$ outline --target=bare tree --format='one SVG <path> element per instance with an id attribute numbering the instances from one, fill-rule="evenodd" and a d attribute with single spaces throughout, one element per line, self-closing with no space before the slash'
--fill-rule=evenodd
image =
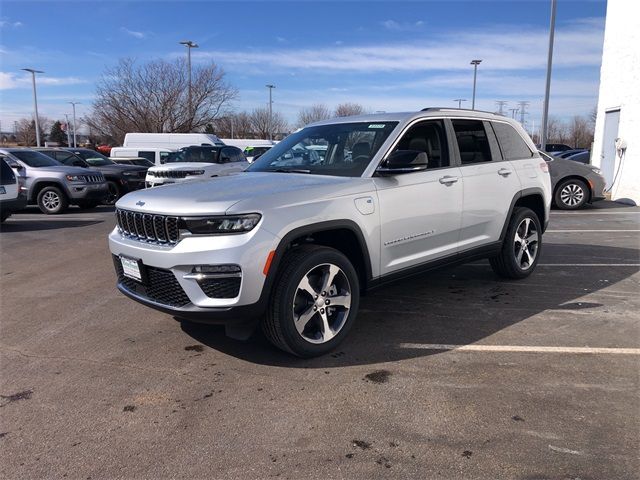
<path id="1" fill-rule="evenodd" d="M 259 108 L 253 110 L 250 116 L 251 125 L 253 134 L 259 138 L 264 139 L 269 137 L 269 129 L 273 134 L 274 138 L 276 138 L 282 134 L 287 132 L 288 128 L 288 123 L 279 112 L 273 112 L 272 114 L 271 123 L 269 117 L 269 110 L 266 108 Z"/>
<path id="2" fill-rule="evenodd" d="M 594 131 L 593 125 L 591 125 L 588 117 L 580 116 L 574 116 L 569 123 L 568 132 L 569 141 L 574 148 L 590 148 L 593 141 Z"/>
<path id="3" fill-rule="evenodd" d="M 301 109 L 298 115 L 297 124 L 298 127 L 302 127 L 308 124 L 326 119 L 331 118 L 331 113 L 326 105 L 322 104 L 313 104 L 315 105 Z"/>
<path id="4" fill-rule="evenodd" d="M 564 143 L 566 144 L 569 140 L 569 138 L 566 125 L 557 118 L 550 116 L 548 120 L 547 127 L 547 141 L 550 143 Z"/>
<path id="5" fill-rule="evenodd" d="M 241 112 L 237 113 L 231 113 L 218 118 L 213 124 L 215 134 L 221 138 L 251 138 L 253 135 L 250 115 L 245 112 Z"/>
<path id="6" fill-rule="evenodd" d="M 213 63 L 205 66 L 195 66 L 192 70 L 191 106 L 188 100 L 187 64 L 182 58 L 172 62 L 160 60 L 138 65 L 131 59 L 122 59 L 115 67 L 107 69 L 97 85 L 96 96 L 91 113 L 84 121 L 100 135 L 113 138 L 118 143 L 122 142 L 125 134 L 129 132 L 148 132 L 152 133 L 201 131 L 208 124 L 214 121 L 237 95 L 237 91 L 224 81 L 224 71 Z"/>
<path id="7" fill-rule="evenodd" d="M 16 139 L 19 144 L 25 146 L 35 146 L 37 142 L 36 135 L 35 123 L 34 119 L 23 118 L 18 121 L 16 127 Z M 44 143 L 46 136 L 45 132 L 51 128 L 51 122 L 47 117 L 38 116 L 39 123 L 40 137 L 42 143 Z"/>
<path id="8" fill-rule="evenodd" d="M 366 112 L 364 108 L 361 104 L 347 102 L 342 104 L 338 105 L 335 110 L 335 117 L 343 117 L 347 116 L 360 115 Z"/>

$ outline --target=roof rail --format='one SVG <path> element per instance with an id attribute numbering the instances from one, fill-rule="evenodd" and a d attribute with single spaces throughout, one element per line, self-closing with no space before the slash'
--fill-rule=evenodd
<path id="1" fill-rule="evenodd" d="M 423 111 L 457 111 L 470 112 L 485 113 L 490 114 L 497 115 L 495 112 L 485 111 L 474 109 L 470 109 L 450 107 L 427 107 L 420 110 Z"/>

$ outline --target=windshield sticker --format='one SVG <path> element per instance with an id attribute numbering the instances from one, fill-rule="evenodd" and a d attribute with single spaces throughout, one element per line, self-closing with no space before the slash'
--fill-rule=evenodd
<path id="1" fill-rule="evenodd" d="M 385 124 L 371 124 L 367 127 L 370 129 L 376 129 L 385 128 Z"/>

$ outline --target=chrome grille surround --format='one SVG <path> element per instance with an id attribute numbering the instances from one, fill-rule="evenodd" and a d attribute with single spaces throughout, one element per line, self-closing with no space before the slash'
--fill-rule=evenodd
<path id="1" fill-rule="evenodd" d="M 123 236 L 140 241 L 166 245 L 173 245 L 179 242 L 179 218 L 175 216 L 149 214 L 131 211 L 117 208 L 115 213 L 116 217 L 118 230 Z"/>

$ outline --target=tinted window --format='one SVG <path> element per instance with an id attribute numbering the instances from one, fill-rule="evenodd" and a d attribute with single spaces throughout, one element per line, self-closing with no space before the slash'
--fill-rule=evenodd
<path id="1" fill-rule="evenodd" d="M 4 185 L 15 184 L 16 180 L 15 176 L 10 166 L 2 159 L 0 159 L 0 184 Z"/>
<path id="2" fill-rule="evenodd" d="M 77 162 L 81 162 L 82 160 L 73 154 L 69 152 L 55 151 L 57 152 L 49 152 L 54 155 L 48 154 L 63 164 L 73 166 L 74 159 Z"/>
<path id="3" fill-rule="evenodd" d="M 138 151 L 137 156 L 140 157 L 144 158 L 152 162 L 155 162 L 155 152 L 151 151 Z"/>
<path id="4" fill-rule="evenodd" d="M 11 150 L 10 153 L 29 166 L 35 168 L 51 166 L 60 166 L 61 164 L 55 160 L 39 152 L 30 150 Z"/>
<path id="5" fill-rule="evenodd" d="M 226 163 L 241 162 L 246 160 L 246 159 L 243 153 L 239 148 L 235 147 L 224 147 L 220 153 L 220 163 Z"/>
<path id="6" fill-rule="evenodd" d="M 518 159 L 529 158 L 533 156 L 533 154 L 518 132 L 510 125 L 502 122 L 494 122 L 492 124 L 500 145 L 504 159 L 507 160 L 514 160 Z"/>
<path id="7" fill-rule="evenodd" d="M 73 153 L 79 156 L 83 159 L 86 160 L 90 158 L 98 158 L 106 160 L 109 158 L 100 153 L 96 151 L 89 149 L 75 149 L 74 148 Z"/>
<path id="8" fill-rule="evenodd" d="M 482 121 L 470 120 L 452 120 L 461 159 L 462 165 L 487 162 L 492 161 L 490 147 Z"/>
<path id="9" fill-rule="evenodd" d="M 446 167 L 450 165 L 444 124 L 442 120 L 435 120 L 422 122 L 410 128 L 408 132 L 404 135 L 394 151 L 403 150 L 421 151 L 426 153 L 428 158 L 428 169 L 439 168 Z"/>

